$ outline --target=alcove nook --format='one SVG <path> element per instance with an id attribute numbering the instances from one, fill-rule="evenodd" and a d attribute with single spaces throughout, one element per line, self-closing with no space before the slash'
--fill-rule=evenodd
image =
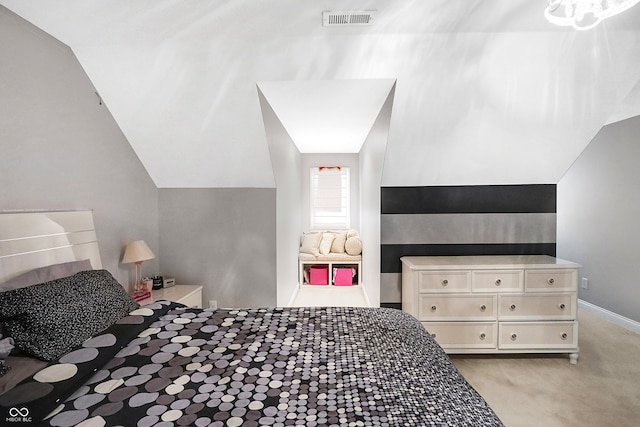
<path id="1" fill-rule="evenodd" d="M 357 199 L 352 202 L 352 224 L 358 227 L 362 242 L 361 282 L 370 306 L 378 306 L 380 302 L 380 187 L 396 83 L 395 79 L 357 79 L 345 80 L 258 82 L 257 88 L 276 186 L 277 305 L 287 306 L 298 291 L 298 258 L 301 235 L 308 226 L 308 198 L 304 175 L 309 173 L 308 166 L 319 161 L 326 162 L 330 160 L 357 162 Z"/>

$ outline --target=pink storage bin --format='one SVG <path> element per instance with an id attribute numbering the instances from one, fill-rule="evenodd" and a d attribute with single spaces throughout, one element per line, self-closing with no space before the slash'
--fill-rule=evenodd
<path id="1" fill-rule="evenodd" d="M 336 268 L 334 276 L 334 285 L 339 286 L 352 286 L 352 272 L 351 268 Z"/>
<path id="2" fill-rule="evenodd" d="M 312 285 L 328 285 L 328 266 L 312 266 L 309 268 L 310 274 L 310 279 L 309 283 Z"/>

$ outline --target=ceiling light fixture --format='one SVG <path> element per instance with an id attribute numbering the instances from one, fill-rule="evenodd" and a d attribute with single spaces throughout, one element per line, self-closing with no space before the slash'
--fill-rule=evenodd
<path id="1" fill-rule="evenodd" d="M 587 30 L 595 27 L 603 20 L 620 13 L 630 8 L 640 2 L 640 0 L 548 0 L 548 5 L 544 12 L 547 19 L 552 23 L 561 26 L 572 26 L 578 30 Z"/>

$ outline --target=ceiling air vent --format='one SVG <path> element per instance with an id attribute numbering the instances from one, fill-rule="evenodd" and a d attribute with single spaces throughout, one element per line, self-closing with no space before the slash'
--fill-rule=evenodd
<path id="1" fill-rule="evenodd" d="M 376 11 L 374 10 L 368 10 L 366 11 L 323 11 L 323 26 L 360 26 L 371 25 Z"/>

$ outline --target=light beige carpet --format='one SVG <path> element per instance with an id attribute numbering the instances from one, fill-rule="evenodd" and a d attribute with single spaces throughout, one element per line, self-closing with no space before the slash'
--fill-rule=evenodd
<path id="1" fill-rule="evenodd" d="M 625 329 L 584 310 L 579 310 L 579 343 L 580 353 L 578 365 L 570 365 L 566 355 L 540 356 L 523 355 L 509 356 L 496 355 L 472 356 L 451 355 L 453 362 L 470 383 L 486 400 L 507 427 L 527 427 L 531 426 L 558 427 L 633 427 L 640 426 L 640 335 Z"/>
<path id="2" fill-rule="evenodd" d="M 324 286 L 304 285 L 299 287 L 298 291 L 294 299 L 291 303 L 291 307 L 335 306 L 368 307 L 369 306 L 363 286 Z"/>

